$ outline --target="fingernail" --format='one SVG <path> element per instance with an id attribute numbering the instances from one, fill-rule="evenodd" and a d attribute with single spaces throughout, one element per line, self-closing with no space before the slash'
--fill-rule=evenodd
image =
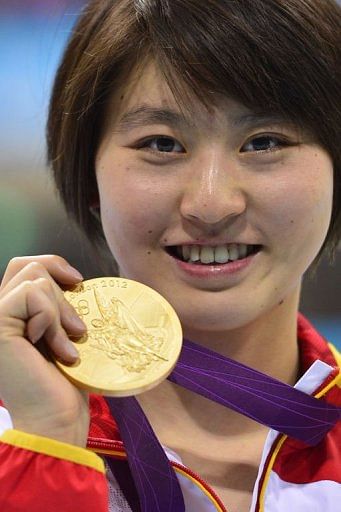
<path id="1" fill-rule="evenodd" d="M 75 346 L 72 344 L 68 344 L 67 347 L 67 352 L 70 356 L 75 358 L 79 358 L 79 353 Z"/>
<path id="2" fill-rule="evenodd" d="M 81 319 L 77 316 L 73 315 L 71 318 L 71 320 L 74 326 L 79 329 L 86 330 L 86 326 L 83 320 Z"/>
<path id="3" fill-rule="evenodd" d="M 84 278 L 80 272 L 76 269 L 70 265 L 67 265 L 67 270 L 72 276 L 81 281 L 81 280 L 85 279 Z"/>

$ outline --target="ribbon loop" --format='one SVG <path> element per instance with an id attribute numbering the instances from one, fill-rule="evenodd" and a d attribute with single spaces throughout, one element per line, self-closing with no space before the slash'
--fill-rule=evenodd
<path id="1" fill-rule="evenodd" d="M 235 361 L 185 339 L 178 363 L 168 379 L 173 382 L 246 416 L 275 430 L 311 445 L 315 445 L 321 441 L 326 434 L 341 418 L 341 408 L 326 403 L 275 379 Z M 129 466 L 139 498 L 141 512 L 186 512 L 180 485 L 170 462 L 155 435 L 142 409 L 134 397 L 126 398 L 106 398 L 111 412 L 117 423 L 127 453 Z"/>
<path id="2" fill-rule="evenodd" d="M 182 352 L 176 367 L 168 379 L 173 382 L 246 416 L 275 430 L 311 445 L 317 445 L 341 417 L 341 408 L 329 404 L 262 373 L 192 342 L 188 340 L 184 340 Z"/>
<path id="3" fill-rule="evenodd" d="M 111 413 L 117 424 L 126 450 L 131 473 L 138 493 L 141 512 L 185 512 L 185 507 L 182 492 L 174 470 L 150 425 L 148 420 L 138 402 L 133 396 L 124 398 L 106 398 Z"/>

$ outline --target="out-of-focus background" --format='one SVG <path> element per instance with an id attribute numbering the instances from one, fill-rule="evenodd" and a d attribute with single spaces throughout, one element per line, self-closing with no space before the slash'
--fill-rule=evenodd
<path id="1" fill-rule="evenodd" d="M 80 0 L 0 0 L 0 79 L 0 278 L 9 259 L 19 255 L 54 253 L 63 255 L 87 277 L 100 275 L 101 271 L 88 247 L 66 218 L 55 196 L 45 161 L 45 144 L 44 135 L 46 115 L 52 81 L 62 50 L 84 2 Z M 321 264 L 314 279 L 307 278 L 304 285 L 301 311 L 310 318 L 326 337 L 341 347 L 341 295 L 340 291 L 341 255 L 339 250 L 336 263 L 332 267 L 325 261 Z"/>

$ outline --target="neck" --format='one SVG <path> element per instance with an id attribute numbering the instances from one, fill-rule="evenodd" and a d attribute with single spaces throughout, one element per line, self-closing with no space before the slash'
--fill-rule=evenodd
<path id="1" fill-rule="evenodd" d="M 200 332 L 190 329 L 184 329 L 185 337 L 210 349 L 260 371 L 281 381 L 292 385 L 297 381 L 299 362 L 297 339 L 297 312 L 299 297 L 299 289 L 294 294 L 280 305 L 248 325 L 241 328 L 224 332 Z M 226 439 L 227 436 L 259 435 L 265 428 L 245 417 L 174 384 L 164 381 L 160 386 L 142 395 L 139 400 L 157 433 L 164 444 L 175 447 L 180 441 L 170 437 L 179 434 L 179 429 L 169 429 L 169 425 L 178 424 L 182 425 L 181 436 L 188 439 L 187 435 L 204 439 L 208 437 Z M 162 415 L 160 415 L 160 404 L 162 404 Z"/>
<path id="2" fill-rule="evenodd" d="M 299 290 L 295 290 L 293 294 L 271 310 L 243 327 L 223 332 L 204 332 L 184 327 L 184 337 L 227 357 L 251 367 L 284 382 L 292 385 L 296 382 L 298 374 L 297 316 L 299 297 Z"/>

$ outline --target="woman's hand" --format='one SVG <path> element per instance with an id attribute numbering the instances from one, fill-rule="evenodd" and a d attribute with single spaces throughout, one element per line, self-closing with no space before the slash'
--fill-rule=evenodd
<path id="1" fill-rule="evenodd" d="M 85 332 L 86 328 L 74 309 L 64 298 L 60 285 L 68 286 L 77 284 L 83 277 L 61 257 L 52 255 L 15 258 L 10 261 L 0 287 L 0 397 L 9 411 L 15 428 L 30 433 L 44 436 L 85 447 L 89 425 L 88 397 L 86 393 L 78 389 L 65 378 L 51 361 L 42 355 L 47 346 L 59 360 L 71 364 L 77 361 L 77 351 L 67 335 L 79 336 Z"/>

